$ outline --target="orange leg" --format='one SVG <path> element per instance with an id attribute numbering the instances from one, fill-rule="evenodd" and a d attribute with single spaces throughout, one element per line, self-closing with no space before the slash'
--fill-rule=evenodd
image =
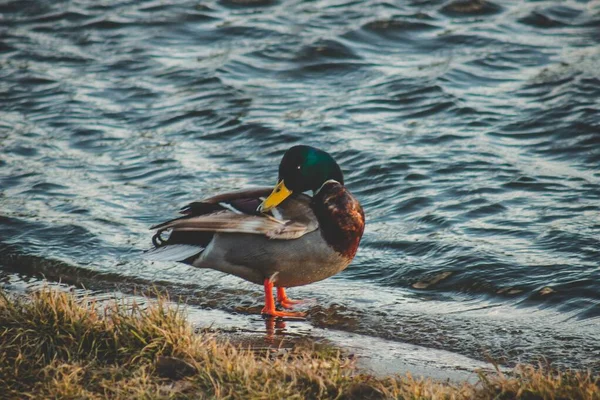
<path id="1" fill-rule="evenodd" d="M 260 313 L 275 317 L 303 317 L 307 314 L 300 312 L 292 312 L 280 311 L 276 310 L 275 305 L 273 294 L 273 283 L 268 278 L 264 280 L 265 302 L 265 306 Z"/>
<path id="2" fill-rule="evenodd" d="M 294 305 L 305 303 L 301 300 L 292 300 L 288 298 L 284 288 L 282 287 L 277 287 L 277 302 L 283 307 L 289 309 L 293 308 Z"/>

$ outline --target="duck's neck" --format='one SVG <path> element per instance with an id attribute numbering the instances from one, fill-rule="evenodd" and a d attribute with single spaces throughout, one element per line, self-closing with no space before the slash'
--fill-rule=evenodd
<path id="1" fill-rule="evenodd" d="M 352 259 L 355 255 L 364 230 L 364 214 L 360 203 L 338 182 L 332 180 L 324 183 L 315 193 L 311 203 L 311 206 L 318 220 L 321 233 L 326 242 L 337 252 L 348 259 Z"/>

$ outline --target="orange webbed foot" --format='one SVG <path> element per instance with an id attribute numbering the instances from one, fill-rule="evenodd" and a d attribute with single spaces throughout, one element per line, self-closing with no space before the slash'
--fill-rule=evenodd
<path id="1" fill-rule="evenodd" d="M 275 308 L 275 304 L 272 291 L 273 287 L 273 284 L 270 279 L 264 279 L 265 301 L 265 307 L 261 311 L 262 314 L 274 317 L 297 318 L 304 318 L 307 314 L 303 312 L 280 311 Z M 289 303 L 288 306 L 292 306 L 291 305 L 293 301 L 289 299 L 285 296 L 285 292 L 282 288 L 278 288 L 277 293 L 278 302 L 284 307 L 289 308 L 282 303 Z M 283 298 L 280 298 L 280 289 L 283 290 Z M 283 302 L 280 300 L 284 300 Z"/>
<path id="2" fill-rule="evenodd" d="M 281 287 L 277 287 L 277 302 L 284 308 L 289 309 L 293 309 L 297 305 L 316 304 L 316 299 L 311 299 L 293 300 L 286 296 L 285 288 Z"/>
<path id="3" fill-rule="evenodd" d="M 307 313 L 303 312 L 281 311 L 274 309 L 269 309 L 266 307 L 264 307 L 261 312 L 264 315 L 274 317 L 296 318 L 300 318 L 304 319 Z"/>
<path id="4" fill-rule="evenodd" d="M 287 309 L 291 309 L 296 305 L 302 304 L 305 302 L 302 300 L 293 300 L 288 297 L 285 291 L 285 288 L 281 287 L 277 287 L 277 302 L 283 307 Z"/>

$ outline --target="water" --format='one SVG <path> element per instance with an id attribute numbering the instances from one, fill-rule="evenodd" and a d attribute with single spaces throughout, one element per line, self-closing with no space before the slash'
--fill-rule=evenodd
<path id="1" fill-rule="evenodd" d="M 600 3 L 575 1 L 481 2 L 290 1 L 244 0 L 213 2 L 183 1 L 19 1 L 0 2 L 0 280 L 9 292 L 38 286 L 41 279 L 83 286 L 99 294 L 117 291 L 131 294 L 155 284 L 186 300 L 206 326 L 217 319 L 217 326 L 262 329 L 260 288 L 238 279 L 177 264 L 153 264 L 139 259 L 140 252 L 150 246 L 149 226 L 169 218 L 185 203 L 244 186 L 275 184 L 279 158 L 292 144 L 310 144 L 330 151 L 341 164 L 350 190 L 361 200 L 368 218 L 365 236 L 353 265 L 332 279 L 290 291 L 291 296 L 317 299 L 307 322 L 289 325 L 291 332 L 375 340 L 449 352 L 479 360 L 490 356 L 507 365 L 544 357 L 560 366 L 600 369 L 600 34 Z"/>

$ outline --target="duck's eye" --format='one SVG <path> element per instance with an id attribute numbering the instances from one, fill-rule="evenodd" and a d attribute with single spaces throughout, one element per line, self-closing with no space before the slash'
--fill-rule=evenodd
<path id="1" fill-rule="evenodd" d="M 299 171 L 301 169 L 301 165 L 298 165 L 297 168 Z"/>

